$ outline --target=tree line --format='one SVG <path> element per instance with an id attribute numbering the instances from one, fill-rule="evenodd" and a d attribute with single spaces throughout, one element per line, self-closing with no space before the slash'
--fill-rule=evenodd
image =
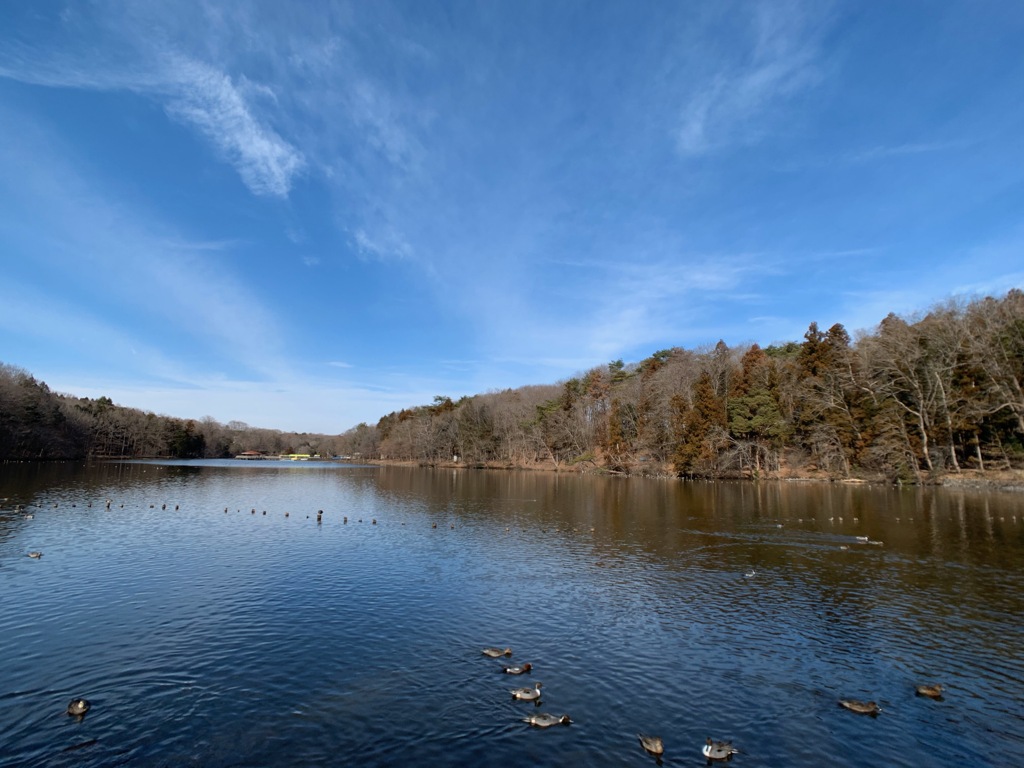
<path id="1" fill-rule="evenodd" d="M 296 453 L 335 456 L 341 442 L 340 436 L 287 432 L 252 427 L 236 420 L 224 425 L 209 417 L 197 421 L 170 417 L 116 405 L 107 397 L 92 399 L 51 392 L 47 385 L 17 366 L 0 363 L 0 460 L 78 460 L 92 458 L 220 458 L 234 456 L 245 451 L 256 451 L 269 455 Z"/>
<path id="2" fill-rule="evenodd" d="M 458 399 L 437 396 L 432 403 L 387 414 L 374 428 L 360 424 L 359 443 L 375 445 L 382 458 L 430 463 L 453 462 L 497 466 L 593 467 L 615 472 L 707 478 L 779 476 L 784 473 L 919 482 L 940 473 L 1024 468 L 1024 292 L 1014 289 L 1003 297 L 944 303 L 921 316 L 902 318 L 890 313 L 874 330 L 853 340 L 841 323 L 822 330 L 812 322 L 802 340 L 762 348 L 754 344 L 730 347 L 723 342 L 703 349 L 666 348 L 633 365 L 615 361 L 554 385 L 525 387 Z"/>
<path id="3" fill-rule="evenodd" d="M 660 350 L 638 363 L 611 362 L 557 384 L 528 386 L 457 399 L 437 395 L 432 403 L 389 413 L 373 425 L 361 424 L 341 435 L 288 433 L 231 422 L 183 420 L 118 406 L 107 398 L 89 399 L 54 393 L 22 369 L 0 363 L 0 459 L 76 459 L 92 457 L 224 457 L 247 451 L 353 456 L 357 458 L 505 467 L 588 468 L 632 474 L 670 474 L 691 478 L 774 477 L 790 474 L 919 482 L 941 473 L 1024 468 L 1024 292 L 1014 289 L 1001 298 L 946 302 L 923 315 L 905 318 L 890 314 L 873 330 L 852 339 L 840 323 L 823 331 L 812 322 L 802 340 L 762 347 L 755 344 Z"/>

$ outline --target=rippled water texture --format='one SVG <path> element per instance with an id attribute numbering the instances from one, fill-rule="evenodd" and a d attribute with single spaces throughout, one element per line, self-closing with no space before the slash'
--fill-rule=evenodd
<path id="1" fill-rule="evenodd" d="M 652 733 L 665 739 L 664 765 L 704 765 L 700 750 L 707 736 L 735 742 L 734 766 L 1024 766 L 1024 495 L 802 484 L 692 484 L 673 481 L 290 463 L 0 466 L 0 690 L 0 766 L 652 765 L 635 734 Z M 574 723 L 540 731 L 521 720 L 537 712 L 569 713 Z M 543 681 L 543 705 L 513 701 L 509 689 Z M 846 698 L 877 701 L 883 711 L 875 718 L 839 707 Z M 64 713 L 72 697 L 89 698 L 93 709 L 81 720 Z M 943 700 L 915 696 L 916 683 L 944 683 Z M 525 676 L 502 675 L 502 664 L 528 662 L 535 668 Z M 487 659 L 481 648 L 512 646 L 512 659 Z"/>

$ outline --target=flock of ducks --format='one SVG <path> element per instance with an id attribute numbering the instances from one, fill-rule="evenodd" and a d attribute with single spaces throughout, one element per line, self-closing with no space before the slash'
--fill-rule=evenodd
<path id="1" fill-rule="evenodd" d="M 713 761 L 727 761 L 740 752 L 731 742 L 714 740 L 708 737 L 701 750 L 709 764 Z M 573 722 L 568 714 L 556 715 L 548 713 L 536 713 L 523 718 L 522 722 L 538 728 L 547 728 L 558 725 L 569 725 Z M 838 705 L 850 711 L 875 717 L 883 710 L 876 702 L 851 699 L 840 699 Z M 657 758 L 659 765 L 664 752 L 664 743 L 661 737 L 640 733 L 636 735 L 642 748 L 649 754 Z M 537 682 L 531 687 L 512 688 L 510 692 L 514 700 L 532 702 L 538 707 L 541 703 L 542 682 Z M 83 698 L 75 698 L 70 701 L 66 709 L 67 714 L 81 720 L 91 708 L 90 702 Z M 944 688 L 942 684 L 924 684 L 915 686 L 916 695 L 942 701 Z M 533 665 L 529 662 L 516 665 L 502 665 L 502 673 L 521 676 L 532 671 Z M 512 648 L 487 647 L 482 650 L 483 655 L 492 658 L 512 657 Z M 856 536 L 855 541 L 859 544 L 871 544 L 881 547 L 882 543 L 863 536 Z M 40 559 L 44 553 L 40 551 L 29 551 L 28 558 Z M 316 521 L 322 523 L 323 510 L 317 510 Z M 752 569 L 743 575 L 749 579 L 756 575 Z M 110 508 L 112 502 L 108 499 L 105 507 Z M 349 523 L 347 515 L 343 520 L 343 524 Z M 376 525 L 378 520 L 373 519 L 371 524 Z M 254 507 L 250 514 L 257 514 Z M 19 504 L 16 512 L 22 511 Z M 167 505 L 163 504 L 161 509 L 166 509 Z M 230 511 L 226 506 L 224 513 Z"/>
<path id="2" fill-rule="evenodd" d="M 541 728 L 546 728 L 557 725 L 568 725 L 573 722 L 568 714 L 556 715 L 545 713 L 539 713 L 525 717 L 522 721 L 534 727 Z M 541 682 L 536 682 L 533 687 L 523 687 L 511 689 L 510 692 L 514 700 L 533 702 L 538 707 L 541 702 L 541 689 L 543 685 Z M 502 673 L 514 675 L 521 675 L 531 672 L 533 668 L 532 663 L 528 662 L 518 665 L 502 665 Z M 512 648 L 505 648 L 489 647 L 483 649 L 482 654 L 495 659 L 512 656 Z"/>
<path id="3" fill-rule="evenodd" d="M 729 742 L 713 740 L 709 736 L 702 748 L 702 753 L 709 762 L 731 760 L 732 756 L 740 751 Z M 537 728 L 547 728 L 558 725 L 569 725 L 574 723 L 568 714 L 557 715 L 549 713 L 538 713 L 524 717 L 521 721 Z M 655 757 L 660 766 L 664 750 L 664 743 L 662 737 L 639 733 L 637 737 L 642 748 L 649 754 Z M 541 690 L 544 684 L 536 682 L 533 687 L 523 687 L 511 689 L 510 693 L 515 700 L 532 702 L 538 707 L 541 703 Z M 495 659 L 512 656 L 512 648 L 487 647 L 483 649 L 482 654 Z M 503 673 L 518 675 L 530 672 L 534 666 L 528 662 L 520 665 L 502 665 Z"/>
<path id="4" fill-rule="evenodd" d="M 848 710 L 861 714 L 865 714 L 874 717 L 882 712 L 881 708 L 875 701 L 864 701 L 849 699 L 844 699 L 839 701 L 839 705 Z M 937 683 L 935 684 L 920 684 L 915 687 L 916 695 L 937 700 L 943 700 L 944 685 Z"/>
<path id="5" fill-rule="evenodd" d="M 727 761 L 740 752 L 731 742 L 715 740 L 708 737 L 701 750 L 709 764 L 713 761 Z M 546 713 L 539 713 L 523 718 L 523 722 L 538 728 L 546 728 L 557 725 L 568 725 L 573 722 L 567 714 L 557 715 Z M 874 701 L 867 702 L 851 699 L 840 699 L 839 706 L 856 713 L 875 717 L 882 711 L 880 706 Z M 664 752 L 664 742 L 661 737 L 640 733 L 637 736 L 642 747 L 647 753 L 657 758 L 659 766 Z M 511 689 L 511 694 L 515 700 L 532 702 L 539 707 L 541 701 L 541 690 L 544 684 L 536 682 L 533 687 L 523 687 Z M 944 685 L 936 683 L 916 685 L 915 690 L 917 695 L 937 700 L 943 700 Z M 483 649 L 483 655 L 495 659 L 512 656 L 512 648 L 488 647 Z M 519 665 L 502 665 L 503 673 L 518 675 L 530 672 L 533 668 L 530 662 Z"/>

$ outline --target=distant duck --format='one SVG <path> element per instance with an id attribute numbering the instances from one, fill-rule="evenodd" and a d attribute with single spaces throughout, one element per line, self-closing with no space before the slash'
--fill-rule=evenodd
<path id="1" fill-rule="evenodd" d="M 702 750 L 703 755 L 710 761 L 715 760 L 731 760 L 733 754 L 740 752 L 730 742 L 724 741 L 716 741 L 708 737 L 705 745 Z"/>
<path id="2" fill-rule="evenodd" d="M 71 700 L 67 707 L 67 714 L 72 716 L 81 717 L 87 713 L 91 707 L 91 705 L 87 700 L 79 698 Z"/>
<path id="3" fill-rule="evenodd" d="M 518 700 L 529 701 L 538 701 L 541 696 L 542 682 L 537 682 L 533 688 L 523 688 L 511 689 L 512 697 Z"/>
<path id="4" fill-rule="evenodd" d="M 940 684 L 935 684 L 933 685 L 916 685 L 916 691 L 917 695 L 926 697 L 938 700 L 942 699 L 942 694 L 944 690 L 944 686 Z"/>
<path id="5" fill-rule="evenodd" d="M 664 747 L 662 738 L 643 734 L 638 734 L 638 738 L 642 747 L 650 754 L 657 756 L 663 755 L 664 751 Z"/>
<path id="6" fill-rule="evenodd" d="M 487 656 L 493 658 L 497 658 L 503 656 L 512 656 L 512 649 L 510 648 L 500 649 L 491 647 L 483 649 L 482 653 Z"/>
<path id="7" fill-rule="evenodd" d="M 33 551 L 28 553 L 28 557 L 35 559 L 38 559 L 42 557 L 42 552 L 37 551 Z"/>
<path id="8" fill-rule="evenodd" d="M 744 578 L 750 579 L 754 578 L 756 575 L 756 571 L 752 569 L 748 571 L 744 574 Z"/>
<path id="9" fill-rule="evenodd" d="M 843 707 L 851 711 L 861 714 L 865 714 L 875 716 L 881 712 L 881 708 L 874 701 L 866 702 L 855 700 L 840 700 L 839 704 Z"/>
<path id="10" fill-rule="evenodd" d="M 508 674 L 519 675 L 530 672 L 532 669 L 532 664 L 528 662 L 524 664 L 515 666 L 507 666 L 503 667 L 503 672 Z"/>
<path id="11" fill-rule="evenodd" d="M 545 728 L 557 725 L 563 724 L 567 725 L 573 723 L 568 715 L 563 715 L 559 716 L 546 713 L 539 713 L 523 719 L 524 722 L 536 727 Z"/>

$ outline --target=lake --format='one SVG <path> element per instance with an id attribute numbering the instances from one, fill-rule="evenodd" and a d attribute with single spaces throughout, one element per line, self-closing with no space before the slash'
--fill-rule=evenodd
<path id="1" fill-rule="evenodd" d="M 351 466 L 334 463 L 198 461 L 0 466 L 0 750 L 0 766 L 232 766 L 423 765 L 649 766 L 655 763 L 636 739 L 640 731 L 664 738 L 664 765 L 705 765 L 701 750 L 707 736 L 735 743 L 733 766 L 1024 766 L 1024 494 L 801 483 L 713 483 L 542 473 Z M 573 723 L 539 730 L 522 721 L 537 713 L 569 714 Z M 543 682 L 541 705 L 513 700 L 510 689 Z M 840 698 L 878 702 L 877 718 L 845 710 Z M 66 715 L 67 702 L 80 696 L 92 703 L 83 719 Z M 943 683 L 942 700 L 915 695 L 916 684 Z M 520 677 L 502 673 L 503 666 L 529 662 L 533 669 Z M 487 646 L 512 647 L 511 658 L 484 657 Z"/>

